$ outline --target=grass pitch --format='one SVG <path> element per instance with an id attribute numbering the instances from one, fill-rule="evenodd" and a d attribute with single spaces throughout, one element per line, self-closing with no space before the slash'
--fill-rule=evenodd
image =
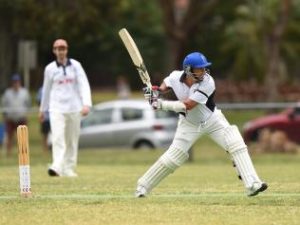
<path id="1" fill-rule="evenodd" d="M 133 194 L 135 189 L 136 181 L 161 154 L 163 150 L 150 151 L 116 150 L 80 150 L 79 155 L 78 178 L 66 178 L 48 177 L 46 171 L 50 156 L 41 154 L 39 148 L 33 148 L 31 156 L 31 168 L 33 199 L 23 199 L 19 197 L 19 185 L 17 160 L 16 156 L 9 159 L 1 158 L 0 163 L 0 224 L 78 224 L 113 224 L 117 225 L 180 224 L 209 224 L 220 225 L 237 224 L 254 225 L 263 224 L 299 224 L 300 218 L 300 172 L 299 155 L 254 155 L 253 159 L 260 176 L 267 181 L 270 187 L 266 192 L 252 198 L 246 196 L 242 183 L 237 179 L 227 155 L 215 145 L 209 141 L 205 139 L 194 148 L 194 162 L 188 162 L 165 180 L 155 189 L 149 197 L 142 199 L 134 199 Z"/>
<path id="2" fill-rule="evenodd" d="M 163 152 L 163 150 L 147 151 L 138 151 L 122 149 L 107 149 L 79 150 L 78 178 L 67 178 L 47 177 L 47 167 L 51 160 L 50 154 L 43 154 L 40 144 L 40 140 L 36 115 L 32 115 L 29 126 L 31 158 L 31 174 L 33 198 L 23 200 L 19 195 L 18 158 L 15 150 L 12 158 L 6 158 L 4 152 L 0 150 L 0 225 L 26 224 L 57 225 L 92 225 L 96 224 L 111 225 L 199 225 L 295 225 L 300 223 L 300 154 L 294 155 L 267 154 L 253 155 L 252 159 L 261 178 L 268 182 L 269 188 L 266 192 L 252 198 L 247 197 L 242 183 L 237 179 L 235 172 L 227 155 L 217 146 L 206 138 L 201 139 L 194 147 L 194 162 L 188 162 L 165 180 L 146 198 L 136 200 L 133 196 L 137 180 Z M 228 119 L 240 126 L 247 120 L 255 117 L 262 113 L 249 111 L 241 113 L 237 111 L 227 114 Z"/>

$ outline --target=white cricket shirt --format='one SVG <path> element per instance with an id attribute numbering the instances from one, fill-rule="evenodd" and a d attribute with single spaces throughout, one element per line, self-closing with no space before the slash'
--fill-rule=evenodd
<path id="1" fill-rule="evenodd" d="M 203 81 L 196 83 L 189 87 L 181 81 L 182 74 L 183 76 L 184 71 L 173 71 L 169 76 L 164 79 L 165 86 L 172 88 L 174 92 L 178 99 L 178 100 L 183 101 L 189 98 L 194 101 L 199 103 L 192 109 L 187 111 L 186 118 L 189 122 L 197 125 L 204 122 L 208 120 L 214 111 L 216 107 L 214 102 L 215 84 L 214 79 L 210 75 L 206 73 L 204 77 Z"/>
<path id="2" fill-rule="evenodd" d="M 79 62 L 73 59 L 68 59 L 66 66 L 61 65 L 55 61 L 52 62 L 46 66 L 44 73 L 44 78 L 40 111 L 44 112 L 48 111 L 53 112 L 68 113 L 81 111 L 83 105 L 88 106 L 92 106 L 91 96 L 91 92 L 88 80 L 86 74 L 84 70 Z"/>

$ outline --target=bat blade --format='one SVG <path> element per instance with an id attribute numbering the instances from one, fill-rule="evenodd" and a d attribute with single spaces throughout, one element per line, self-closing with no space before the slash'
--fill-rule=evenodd
<path id="1" fill-rule="evenodd" d="M 137 46 L 133 39 L 129 33 L 126 28 L 122 28 L 119 32 L 119 35 L 129 54 L 135 66 L 138 71 L 140 77 L 143 83 L 150 88 L 152 87 L 151 81 L 143 59 Z"/>

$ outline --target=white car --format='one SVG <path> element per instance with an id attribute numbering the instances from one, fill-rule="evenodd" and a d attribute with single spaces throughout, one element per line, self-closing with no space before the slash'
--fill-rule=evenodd
<path id="1" fill-rule="evenodd" d="M 79 144 L 80 148 L 114 147 L 147 148 L 163 148 L 168 147 L 171 143 L 175 133 L 177 125 L 178 117 L 176 113 L 168 111 L 154 111 L 146 100 L 116 100 L 95 105 L 89 115 L 82 120 Z"/>

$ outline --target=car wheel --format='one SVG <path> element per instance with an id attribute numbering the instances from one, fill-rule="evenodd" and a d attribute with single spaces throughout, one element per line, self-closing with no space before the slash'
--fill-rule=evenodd
<path id="1" fill-rule="evenodd" d="M 152 150 L 154 149 L 154 145 L 150 142 L 146 140 L 141 140 L 137 142 L 134 144 L 134 149 L 139 149 Z"/>

